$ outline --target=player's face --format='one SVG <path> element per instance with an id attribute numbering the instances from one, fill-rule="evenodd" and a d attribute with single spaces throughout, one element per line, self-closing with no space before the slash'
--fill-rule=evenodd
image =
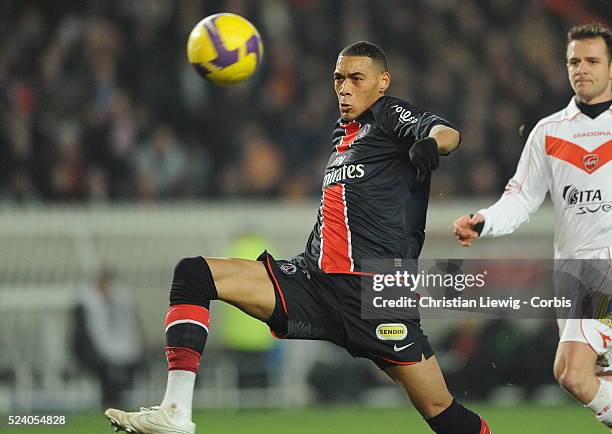
<path id="1" fill-rule="evenodd" d="M 334 86 L 338 99 L 341 118 L 346 121 L 350 121 L 355 119 L 371 106 L 378 98 L 384 94 L 389 85 L 390 80 L 390 76 L 388 72 L 384 71 L 369 57 L 356 56 L 339 56 L 336 65 L 334 73 Z"/>
<path id="2" fill-rule="evenodd" d="M 579 101 L 591 104 L 608 101 L 611 97 L 612 87 L 611 83 L 612 75 L 612 63 L 608 57 L 606 44 L 603 38 L 598 37 L 573 41 L 568 44 L 567 51 L 567 66 L 570 83 Z"/>

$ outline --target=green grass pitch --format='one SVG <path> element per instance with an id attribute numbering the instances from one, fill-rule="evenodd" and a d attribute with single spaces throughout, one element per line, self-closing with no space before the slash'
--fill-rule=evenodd
<path id="1" fill-rule="evenodd" d="M 194 419 L 198 426 L 197 434 L 401 434 L 431 434 L 425 424 L 413 409 L 378 409 L 351 407 L 333 407 L 298 410 L 201 411 L 194 413 Z M 494 434 L 602 434 L 608 432 L 605 428 L 595 421 L 592 414 L 578 405 L 551 408 L 530 406 L 507 408 L 498 408 L 479 406 L 473 408 L 487 419 Z M 5 415 L 4 423 L 0 425 L 0 432 L 26 434 L 51 433 L 74 434 L 109 434 L 114 432 L 100 412 L 88 414 L 67 414 L 67 426 L 53 428 L 33 427 L 15 427 L 7 428 Z"/>

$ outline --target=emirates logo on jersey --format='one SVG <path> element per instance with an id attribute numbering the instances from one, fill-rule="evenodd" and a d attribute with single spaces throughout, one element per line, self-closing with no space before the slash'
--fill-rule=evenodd
<path id="1" fill-rule="evenodd" d="M 599 163 L 599 158 L 597 154 L 587 154 L 583 156 L 583 165 L 586 171 L 590 173 L 594 171 L 597 167 Z"/>
<path id="2" fill-rule="evenodd" d="M 324 189 L 330 185 L 349 179 L 357 179 L 365 177 L 365 164 L 350 164 L 348 165 L 343 165 L 340 167 L 329 172 L 324 175 L 323 184 L 322 188 Z"/>

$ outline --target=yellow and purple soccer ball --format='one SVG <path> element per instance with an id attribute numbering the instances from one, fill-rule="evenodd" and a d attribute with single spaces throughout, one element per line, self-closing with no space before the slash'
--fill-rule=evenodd
<path id="1" fill-rule="evenodd" d="M 263 46 L 260 35 L 254 25 L 244 18 L 238 15 L 230 13 L 219 13 L 205 18 L 196 24 L 190 34 L 187 45 L 187 54 L 189 61 L 201 76 L 213 83 L 221 85 L 232 85 L 244 81 L 255 72 L 261 61 L 263 53 Z"/>

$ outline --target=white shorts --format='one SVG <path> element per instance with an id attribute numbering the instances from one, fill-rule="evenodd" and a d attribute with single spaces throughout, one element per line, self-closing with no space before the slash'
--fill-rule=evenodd
<path id="1" fill-rule="evenodd" d="M 612 329 L 609 325 L 605 324 L 598 320 L 592 319 L 558 319 L 560 331 L 560 342 L 581 342 L 589 345 L 597 355 L 602 355 L 608 352 L 612 347 Z"/>
<path id="2" fill-rule="evenodd" d="M 608 301 L 609 297 L 605 294 L 612 294 L 612 247 L 594 250 L 582 251 L 566 260 L 558 260 L 563 271 L 560 276 L 573 276 L 593 291 L 603 294 L 602 301 L 607 317 L 602 319 L 582 318 L 574 317 L 570 319 L 557 318 L 560 332 L 560 342 L 581 342 L 587 344 L 599 355 L 606 354 L 612 346 L 612 313 L 610 309 L 611 305 Z M 555 286 L 565 284 L 556 277 Z M 591 259 L 595 261 L 576 261 L 576 259 Z"/>

